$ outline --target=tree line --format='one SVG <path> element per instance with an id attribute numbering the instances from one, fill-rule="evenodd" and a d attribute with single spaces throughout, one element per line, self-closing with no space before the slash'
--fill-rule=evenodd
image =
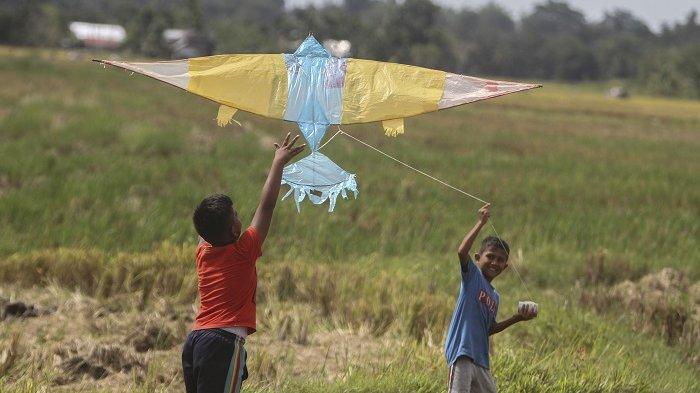
<path id="1" fill-rule="evenodd" d="M 572 7 L 565 1 L 544 1 L 518 19 L 494 3 L 480 8 L 444 8 L 428 0 L 345 0 L 339 4 L 288 9 L 282 0 L 151 0 L 144 5 L 143 0 L 0 0 L 0 44 L 60 47 L 70 41 L 66 24 L 73 20 L 120 24 L 126 28 L 128 37 L 124 50 L 153 57 L 168 57 L 161 35 L 164 28 L 186 28 L 195 30 L 210 40 L 214 53 L 272 53 L 293 51 L 297 43 L 311 31 L 320 39 L 346 39 L 352 43 L 352 57 L 404 63 L 468 74 L 533 79 L 549 79 L 576 81 L 619 79 L 658 94 L 700 98 L 700 26 L 697 12 L 690 9 L 684 20 L 665 25 L 656 33 L 631 12 L 619 9 L 606 13 L 600 21 L 589 21 L 582 12 Z"/>

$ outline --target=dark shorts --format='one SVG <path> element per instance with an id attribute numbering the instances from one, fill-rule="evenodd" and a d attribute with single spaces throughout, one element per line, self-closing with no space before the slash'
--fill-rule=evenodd
<path id="1" fill-rule="evenodd" d="M 244 348 L 245 340 L 234 334 L 221 329 L 203 329 L 190 332 L 183 347 L 182 356 L 182 362 L 185 384 L 187 393 L 238 393 L 243 380 L 247 379 L 248 374 L 246 364 L 247 353 Z"/>

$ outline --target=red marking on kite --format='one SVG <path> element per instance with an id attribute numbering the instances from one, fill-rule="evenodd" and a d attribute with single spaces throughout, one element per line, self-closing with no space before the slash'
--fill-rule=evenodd
<path id="1" fill-rule="evenodd" d="M 495 83 L 491 82 L 487 82 L 485 86 L 485 89 L 490 92 L 497 92 L 498 90 L 498 85 Z"/>

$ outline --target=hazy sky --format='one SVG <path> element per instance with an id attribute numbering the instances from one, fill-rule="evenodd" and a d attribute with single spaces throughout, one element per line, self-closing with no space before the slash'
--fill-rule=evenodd
<path id="1" fill-rule="evenodd" d="M 648 24 L 650 28 L 657 30 L 663 22 L 672 22 L 684 20 L 689 11 L 694 8 L 700 12 L 700 2 L 695 0 L 576 0 L 567 0 L 572 7 L 583 11 L 589 20 L 596 20 L 603 16 L 604 11 L 616 8 L 623 8 L 628 10 Z M 546 0 L 498 0 L 494 1 L 512 13 L 514 17 L 518 17 L 523 13 L 531 11 L 534 4 L 542 3 Z M 486 4 L 492 0 L 432 0 L 435 2 L 444 5 L 459 7 L 476 7 Z M 310 3 L 319 4 L 330 2 L 339 3 L 343 0 L 286 0 L 287 6 L 305 5 Z"/>

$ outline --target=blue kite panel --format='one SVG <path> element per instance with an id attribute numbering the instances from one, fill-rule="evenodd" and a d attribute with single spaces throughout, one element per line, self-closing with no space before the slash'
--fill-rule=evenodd
<path id="1" fill-rule="evenodd" d="M 300 46 L 294 54 L 284 54 L 288 75 L 288 96 L 284 119 L 297 123 L 311 150 L 310 155 L 284 168 L 281 183 L 289 185 L 290 189 L 282 199 L 293 195 L 298 211 L 304 198 L 315 204 L 329 203 L 329 212 L 333 212 L 338 195 L 347 198 L 347 191 L 352 191 L 357 198 L 358 189 L 354 174 L 348 173 L 318 151 L 329 124 L 340 124 L 342 112 L 343 91 L 347 64 L 345 59 L 334 58 L 310 35 Z"/>
<path id="2" fill-rule="evenodd" d="M 300 46 L 294 54 L 285 54 L 285 59 L 288 75 L 288 96 L 284 119 L 299 123 L 300 129 L 312 151 L 317 150 L 329 124 L 340 124 L 342 112 L 342 102 L 346 68 L 346 60 L 332 57 L 311 35 Z"/>

